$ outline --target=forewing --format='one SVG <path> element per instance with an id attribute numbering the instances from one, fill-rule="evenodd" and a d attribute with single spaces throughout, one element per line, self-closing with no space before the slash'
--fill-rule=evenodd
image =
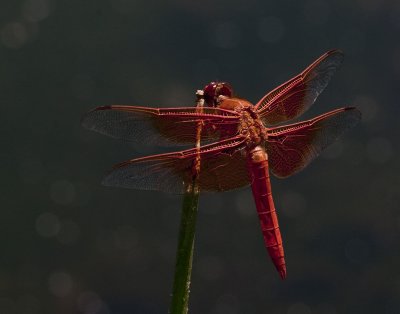
<path id="1" fill-rule="evenodd" d="M 282 178 L 287 177 L 301 170 L 320 154 L 322 150 L 332 143 L 346 131 L 356 125 L 361 117 L 361 112 L 352 107 L 338 109 L 324 114 L 310 120 L 290 125 L 268 129 L 268 138 L 265 145 L 269 158 L 270 167 L 273 174 L 278 177 Z"/>
<path id="2" fill-rule="evenodd" d="M 273 90 L 266 95 L 257 103 L 255 107 L 263 121 L 267 125 L 272 125 L 297 118 L 309 108 L 313 104 L 320 93 L 325 89 L 331 78 L 343 61 L 343 55 L 341 51 L 337 50 L 330 50 L 315 61 L 301 73 Z"/>
<path id="3" fill-rule="evenodd" d="M 199 122 L 203 123 L 202 132 L 202 141 L 207 142 L 211 140 L 230 137 L 236 135 L 237 131 L 237 126 L 239 119 L 238 115 L 234 112 L 217 108 L 204 108 L 198 109 L 194 107 L 170 108 L 157 108 L 126 106 L 106 106 L 99 107 L 87 113 L 82 119 L 82 125 L 89 129 L 111 137 L 133 142 L 151 145 L 171 146 L 192 144 L 196 142 L 196 137 L 197 127 Z"/>
<path id="4" fill-rule="evenodd" d="M 244 138 L 240 136 L 227 140 L 221 141 L 217 143 L 203 146 L 198 153 L 197 148 L 182 151 L 152 156 L 130 160 L 115 166 L 113 170 L 103 179 L 103 185 L 110 186 L 129 188 L 141 190 L 156 190 L 178 194 L 184 193 L 185 189 L 185 184 L 191 180 L 192 174 L 192 165 L 197 155 L 200 154 L 200 173 L 198 181 L 199 185 L 201 191 L 222 191 L 241 187 L 249 184 L 249 179 L 247 171 Z"/>

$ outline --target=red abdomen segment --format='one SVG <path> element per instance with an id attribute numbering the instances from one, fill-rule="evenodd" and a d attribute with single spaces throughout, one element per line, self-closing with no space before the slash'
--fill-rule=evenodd
<path id="1" fill-rule="evenodd" d="M 273 200 L 269 174 L 268 159 L 266 152 L 261 146 L 257 146 L 248 153 L 248 162 L 251 179 L 251 186 L 256 205 L 266 247 L 270 256 L 282 279 L 286 279 L 286 265 L 285 261 L 281 235 L 279 227 L 278 220 Z"/>

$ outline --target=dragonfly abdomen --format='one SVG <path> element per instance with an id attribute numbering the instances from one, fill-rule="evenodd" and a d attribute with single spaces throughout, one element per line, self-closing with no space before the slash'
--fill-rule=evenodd
<path id="1" fill-rule="evenodd" d="M 265 245 L 270 256 L 282 279 L 286 278 L 286 265 L 284 257 L 284 252 L 280 230 L 277 216 L 273 200 L 269 174 L 267 154 L 261 146 L 257 146 L 248 152 L 248 161 L 251 178 L 251 185 L 261 226 Z"/>

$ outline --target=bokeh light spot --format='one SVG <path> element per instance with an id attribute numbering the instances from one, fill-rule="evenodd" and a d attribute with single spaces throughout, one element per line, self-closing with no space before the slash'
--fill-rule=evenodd
<path id="1" fill-rule="evenodd" d="M 90 291 L 86 291 L 82 293 L 81 293 L 78 299 L 78 307 L 81 312 L 85 314 L 93 314 L 104 313 L 104 306 L 102 301 L 98 295 L 94 292 Z"/>
<path id="2" fill-rule="evenodd" d="M 60 229 L 60 224 L 59 220 L 57 216 L 51 213 L 43 213 L 37 218 L 36 223 L 36 229 L 39 234 L 43 237 L 53 237 L 57 235 Z"/>
<path id="3" fill-rule="evenodd" d="M 64 297 L 68 295 L 71 291 L 73 286 L 73 281 L 71 277 L 68 273 L 64 272 L 55 272 L 50 275 L 50 276 L 48 280 L 48 284 L 49 290 L 52 294 L 58 297 Z"/>
<path id="4" fill-rule="evenodd" d="M 13 48 L 16 49 L 22 47 L 26 42 L 28 38 L 28 34 L 26 29 L 24 25 L 21 23 L 17 22 L 13 22 L 13 23 L 6 24 L 1 31 L 1 40 L 4 45 L 9 48 Z"/>
<path id="5" fill-rule="evenodd" d="M 33 22 L 37 22 L 44 19 L 48 17 L 50 13 L 50 4 L 49 0 L 26 0 L 23 4 L 21 9 L 22 11 L 22 16 L 28 21 Z"/>

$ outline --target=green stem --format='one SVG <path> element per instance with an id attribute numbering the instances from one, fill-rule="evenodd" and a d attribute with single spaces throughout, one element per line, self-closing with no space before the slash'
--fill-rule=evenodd
<path id="1" fill-rule="evenodd" d="M 169 312 L 171 314 L 184 314 L 188 313 L 188 305 L 190 289 L 193 256 L 196 222 L 198 204 L 199 196 L 199 192 L 195 178 L 190 184 L 184 196 L 183 201 L 181 221 L 176 259 L 176 264 L 174 282 L 172 296 L 172 300 Z"/>
<path id="2" fill-rule="evenodd" d="M 199 195 L 199 187 L 198 180 L 200 173 L 201 162 L 200 157 L 201 134 L 203 125 L 200 120 L 197 125 L 196 143 L 197 155 L 192 164 L 190 171 L 192 175 L 191 181 L 186 183 L 186 191 L 183 200 L 181 220 L 176 259 L 175 273 L 172 296 L 172 300 L 169 312 L 171 314 L 188 314 L 188 307 L 191 279 L 192 266 L 194 246 L 196 223 Z M 196 105 L 197 110 L 200 114 L 203 110 L 204 102 L 204 91 L 199 89 L 196 93 L 197 100 Z"/>

